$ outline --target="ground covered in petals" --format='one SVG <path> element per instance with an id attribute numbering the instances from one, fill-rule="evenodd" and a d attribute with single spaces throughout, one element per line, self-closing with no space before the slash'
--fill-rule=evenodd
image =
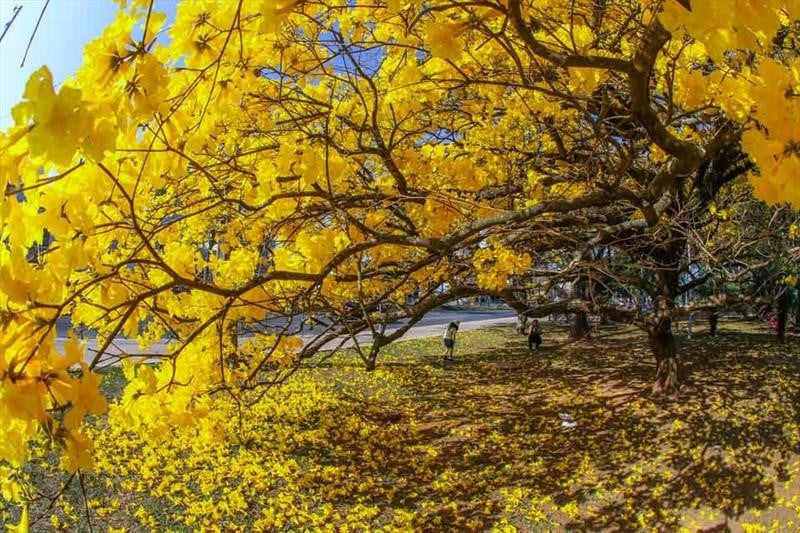
<path id="1" fill-rule="evenodd" d="M 397 530 L 548 530 L 562 527 L 586 530 L 697 530 L 716 526 L 749 531 L 797 531 L 800 527 L 800 338 L 790 337 L 783 346 L 753 323 L 722 323 L 720 336 L 711 339 L 702 329 L 693 339 L 678 338 L 687 376 L 679 398 L 658 403 L 648 396 L 654 370 L 644 336 L 633 328 L 617 326 L 598 327 L 591 342 L 569 343 L 564 326 L 545 325 L 545 345 L 539 352 L 528 352 L 523 338 L 507 327 L 461 333 L 454 364 L 442 364 L 440 338 L 411 341 L 389 347 L 373 373 L 360 368 L 355 357 L 342 354 L 298 371 L 286 384 L 247 400 L 254 405 L 247 409 L 220 393 L 209 416 L 185 428 L 154 431 L 146 440 L 120 428 L 99 433 L 96 451 L 97 470 L 82 477 L 89 509 L 83 507 L 79 480 L 74 480 L 56 504 L 43 497 L 31 508 L 32 529 L 87 529 L 87 512 L 95 529 L 264 531 L 276 529 Z M 33 477 L 55 491 L 65 481 L 54 474 L 35 472 Z M 119 386 L 120 376 L 113 371 L 103 383 L 110 391 Z"/>

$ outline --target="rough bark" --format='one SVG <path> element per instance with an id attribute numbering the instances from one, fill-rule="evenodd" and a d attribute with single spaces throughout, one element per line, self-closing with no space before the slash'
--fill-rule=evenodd
<path id="1" fill-rule="evenodd" d="M 679 385 L 679 365 L 677 355 L 675 339 L 672 332 L 671 319 L 667 317 L 662 317 L 655 326 L 649 329 L 648 333 L 651 350 L 656 360 L 657 367 L 656 378 L 652 390 L 653 396 L 669 395 L 677 392 Z"/>
<path id="2" fill-rule="evenodd" d="M 583 339 L 589 336 L 590 330 L 588 320 L 587 313 L 583 312 L 578 312 L 573 315 L 570 331 L 570 337 L 575 340 Z"/>
<path id="3" fill-rule="evenodd" d="M 588 314 L 583 311 L 579 311 L 573 314 L 570 332 L 570 337 L 575 340 L 580 340 L 589 336 L 590 330 L 588 320 Z M 587 285 L 587 281 L 582 275 L 573 283 L 572 296 L 576 299 L 586 299 Z"/>
<path id="4" fill-rule="evenodd" d="M 718 315 L 719 317 L 717 308 L 712 308 L 709 313 L 709 330 L 711 336 L 716 336 L 717 333 Z"/>
<path id="5" fill-rule="evenodd" d="M 676 394 L 679 387 L 679 364 L 675 339 L 672 330 L 672 319 L 675 309 L 675 301 L 680 287 L 679 264 L 686 251 L 686 239 L 678 237 L 669 239 L 652 253 L 652 257 L 661 268 L 657 273 L 658 284 L 660 293 L 655 302 L 655 319 L 648 329 L 649 338 L 651 349 L 656 361 L 657 369 L 655 381 L 652 390 L 654 396 Z"/>

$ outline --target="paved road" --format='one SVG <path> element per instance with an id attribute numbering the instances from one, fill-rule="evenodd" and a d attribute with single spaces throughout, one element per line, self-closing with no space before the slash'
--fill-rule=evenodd
<path id="1" fill-rule="evenodd" d="M 514 323 L 515 315 L 513 311 L 506 310 L 490 311 L 460 311 L 436 310 L 431 312 L 401 337 L 402 340 L 408 340 L 442 335 L 446 324 L 452 321 L 460 321 L 460 331 L 479 329 L 500 325 L 506 325 Z M 142 349 L 134 339 L 117 338 L 112 344 L 101 359 L 99 366 L 105 366 L 113 364 L 118 360 L 115 356 L 120 355 L 146 356 L 166 353 L 166 342 L 160 342 Z M 87 344 L 86 355 L 87 362 L 91 362 L 95 355 L 98 348 L 96 339 L 89 339 Z M 345 347 L 353 345 L 353 340 L 341 336 L 339 339 L 325 345 L 323 349 L 332 349 L 341 344 Z M 371 340 L 370 332 L 364 332 L 356 336 L 360 344 L 369 344 Z M 314 339 L 314 330 L 301 336 L 306 343 Z M 392 323 L 387 328 L 387 333 L 391 333 L 401 326 L 401 323 Z M 61 351 L 65 339 L 59 338 L 56 342 L 57 349 Z M 321 329 L 317 325 L 316 332 Z"/>
<path id="2" fill-rule="evenodd" d="M 516 315 L 511 311 L 498 311 L 467 312 L 461 311 L 435 311 L 426 316 L 418 323 L 407 331 L 400 339 L 409 340 L 443 335 L 446 324 L 452 321 L 460 321 L 459 331 L 473 330 L 501 325 L 514 324 Z M 369 343 L 372 335 L 367 331 L 357 335 L 358 343 Z M 387 326 L 386 334 L 390 334 L 401 326 L 398 322 Z M 339 343 L 328 343 L 324 348 L 332 348 Z M 347 340 L 343 346 L 352 346 L 352 340 Z M 310 340 L 312 337 L 303 334 L 303 339 Z"/>

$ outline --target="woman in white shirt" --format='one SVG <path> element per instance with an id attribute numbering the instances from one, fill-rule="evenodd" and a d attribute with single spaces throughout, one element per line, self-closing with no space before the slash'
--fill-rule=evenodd
<path id="1" fill-rule="evenodd" d="M 455 344 L 456 336 L 460 323 L 455 321 L 449 323 L 444 334 L 443 338 L 445 347 L 444 361 L 453 361 L 453 351 Z"/>

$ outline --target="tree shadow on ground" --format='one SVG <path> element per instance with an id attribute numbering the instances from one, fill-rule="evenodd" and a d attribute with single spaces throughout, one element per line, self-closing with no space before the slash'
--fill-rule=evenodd
<path id="1" fill-rule="evenodd" d="M 726 333 L 714 338 L 703 336 L 680 342 L 689 381 L 678 399 L 658 403 L 647 397 L 654 372 L 644 335 L 625 327 L 607 327 L 592 342 L 568 343 L 564 328 L 553 329 L 543 350 L 528 353 L 522 336 L 511 336 L 508 329 L 482 333 L 483 341 L 462 343 L 456 364 L 444 366 L 435 356 L 411 357 L 389 357 L 390 371 L 406 384 L 404 392 L 413 402 L 413 428 L 398 453 L 383 462 L 362 464 L 362 474 L 380 476 L 399 487 L 390 501 L 376 502 L 391 508 L 414 509 L 421 527 L 486 527 L 504 517 L 523 529 L 555 525 L 594 530 L 631 530 L 646 527 L 674 529 L 690 509 L 708 509 L 733 520 L 749 510 L 775 507 L 775 484 L 800 451 L 796 430 L 800 409 L 799 360 L 794 356 L 800 345 L 795 338 L 782 347 L 758 334 Z M 578 425 L 569 429 L 562 424 L 561 413 L 571 416 Z M 346 460 L 356 460 L 365 451 L 356 447 Z M 429 448 L 421 457 L 405 455 Z"/>

